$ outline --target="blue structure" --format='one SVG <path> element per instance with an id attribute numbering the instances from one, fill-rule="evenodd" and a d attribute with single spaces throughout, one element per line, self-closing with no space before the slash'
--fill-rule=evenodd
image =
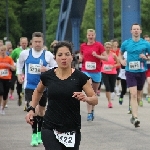
<path id="1" fill-rule="evenodd" d="M 79 50 L 79 37 L 80 25 L 82 20 L 83 14 L 87 0 L 62 0 L 61 5 L 60 13 L 59 18 L 58 25 L 57 29 L 56 40 L 67 40 L 73 42 L 74 46 L 74 51 Z"/>
<path id="2" fill-rule="evenodd" d="M 121 25 L 122 41 L 123 41 L 131 37 L 130 29 L 131 29 L 132 24 L 137 23 L 141 24 L 140 9 L 140 0 L 122 0 L 121 8 L 122 14 L 121 13 L 122 18 L 121 21 Z"/>
<path id="3" fill-rule="evenodd" d="M 56 40 L 67 40 L 73 42 L 74 46 L 74 51 L 79 50 L 79 44 L 80 30 L 80 26 L 82 19 L 85 7 L 87 0 L 62 0 L 61 5 L 60 11 L 58 24 L 56 36 Z M 134 23 L 141 23 L 140 12 L 140 0 L 121 0 L 121 25 L 122 41 L 123 41 L 131 37 L 130 28 L 131 30 L 131 25 Z M 103 0 L 95 0 L 95 22 L 96 36 L 96 40 L 102 42 L 103 42 L 103 29 L 102 4 Z"/>
<path id="4" fill-rule="evenodd" d="M 102 0 L 95 0 L 95 9 L 96 7 L 95 14 L 95 24 L 96 36 L 96 40 L 100 42 L 103 42 L 103 26 L 102 11 Z"/>

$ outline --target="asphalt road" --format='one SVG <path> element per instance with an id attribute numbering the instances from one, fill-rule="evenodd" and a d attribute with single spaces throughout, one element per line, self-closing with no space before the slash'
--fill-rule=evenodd
<path id="1" fill-rule="evenodd" d="M 105 93 L 103 91 L 99 99 L 99 104 L 95 108 L 95 120 L 91 122 L 86 122 L 87 113 L 86 109 L 86 105 L 83 101 L 81 104 L 82 128 L 81 127 L 82 137 L 81 143 L 80 150 L 138 150 L 150 150 L 150 106 L 144 98 L 144 106 L 139 108 L 139 118 L 141 122 L 141 128 L 136 128 L 130 123 L 130 119 L 131 115 L 127 114 L 128 108 L 128 95 L 125 96 L 123 105 L 119 105 L 118 101 L 118 97 L 116 96 L 113 102 L 113 108 L 107 108 L 107 101 L 105 97 Z M 6 114 L 4 116 L 0 115 L 0 150 L 44 150 L 43 144 L 36 147 L 30 147 L 31 135 L 32 131 L 30 125 L 25 122 L 25 118 L 26 112 L 23 111 L 23 106 L 17 106 L 17 99 L 8 102 L 8 108 L 4 109 Z M 16 99 L 16 93 L 15 96 Z"/>

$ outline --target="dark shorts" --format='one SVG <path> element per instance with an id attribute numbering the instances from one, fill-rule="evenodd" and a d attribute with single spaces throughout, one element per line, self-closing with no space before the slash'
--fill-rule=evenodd
<path id="1" fill-rule="evenodd" d="M 34 90 L 30 89 L 25 89 L 25 101 L 27 101 L 29 103 L 32 99 L 32 97 Z M 42 96 L 39 102 L 39 104 L 40 106 L 45 107 L 47 102 L 47 91 L 44 91 Z"/>
<path id="2" fill-rule="evenodd" d="M 141 72 L 135 73 L 126 71 L 125 76 L 126 74 L 126 79 L 127 85 L 128 87 L 132 87 L 137 86 L 137 90 L 141 91 L 142 90 L 145 83 L 146 77 L 146 73 L 145 72 Z"/>
<path id="3" fill-rule="evenodd" d="M 9 87 L 10 83 L 9 81 L 11 80 L 8 79 L 0 79 L 0 96 L 3 96 L 3 100 L 7 100 L 9 91 Z"/>
<path id="4" fill-rule="evenodd" d="M 43 129 L 42 130 L 42 138 L 43 144 L 45 148 L 45 150 L 79 150 L 80 143 L 81 139 L 81 133 L 76 133 L 75 136 L 75 143 L 74 147 L 66 147 L 61 143 L 57 140 L 53 130 Z"/>

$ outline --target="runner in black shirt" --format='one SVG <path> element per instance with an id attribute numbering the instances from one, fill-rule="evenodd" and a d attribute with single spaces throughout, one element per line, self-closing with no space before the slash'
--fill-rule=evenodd
<path id="1" fill-rule="evenodd" d="M 81 135 L 80 130 L 81 126 L 80 105 L 80 101 L 86 102 L 92 105 L 96 105 L 98 102 L 98 98 L 94 92 L 88 77 L 84 74 L 78 70 L 71 68 L 71 63 L 73 59 L 72 54 L 72 45 L 68 42 L 58 42 L 54 48 L 54 54 L 56 61 L 58 65 L 58 68 L 53 69 L 46 72 L 41 75 L 41 80 L 33 94 L 32 98 L 32 102 L 30 104 L 30 110 L 26 117 L 26 121 L 30 124 L 33 124 L 32 119 L 34 115 L 35 107 L 37 106 L 41 96 L 46 87 L 48 90 L 48 103 L 47 110 L 44 117 L 42 135 L 42 139 L 46 150 L 66 150 L 64 149 L 78 150 L 80 145 Z"/>

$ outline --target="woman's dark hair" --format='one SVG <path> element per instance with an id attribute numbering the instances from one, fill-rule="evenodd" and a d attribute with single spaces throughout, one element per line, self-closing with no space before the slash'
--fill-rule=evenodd
<path id="1" fill-rule="evenodd" d="M 54 47 L 54 49 L 53 53 L 55 57 L 57 53 L 59 48 L 63 47 L 67 47 L 72 55 L 73 51 L 72 53 L 73 49 L 73 44 L 71 42 L 65 41 L 60 41 L 57 43 L 56 44 Z"/>

